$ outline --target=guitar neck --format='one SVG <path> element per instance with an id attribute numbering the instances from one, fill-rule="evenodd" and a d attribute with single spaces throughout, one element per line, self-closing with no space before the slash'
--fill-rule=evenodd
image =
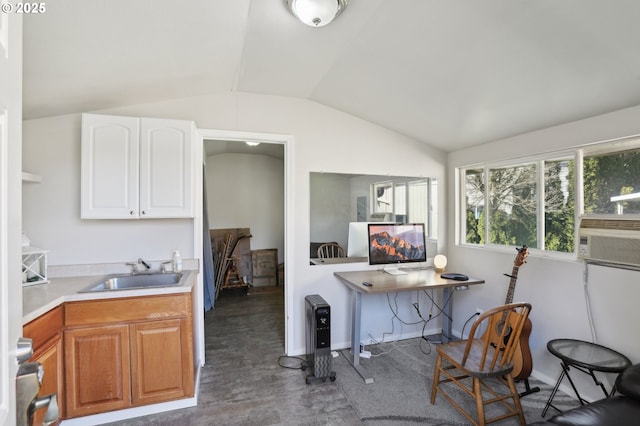
<path id="1" fill-rule="evenodd" d="M 510 276 L 510 282 L 505 301 L 505 304 L 509 304 L 513 302 L 513 298 L 515 289 L 519 267 L 514 265 L 512 272 Z"/>

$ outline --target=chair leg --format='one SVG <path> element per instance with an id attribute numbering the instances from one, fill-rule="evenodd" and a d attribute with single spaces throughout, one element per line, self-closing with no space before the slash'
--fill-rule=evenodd
<path id="1" fill-rule="evenodd" d="M 440 354 L 438 354 L 434 370 L 434 376 L 432 385 L 431 396 L 431 404 L 434 405 L 435 403 L 437 388 L 439 381 L 441 365 L 442 359 Z"/>
<path id="2" fill-rule="evenodd" d="M 476 404 L 477 413 L 478 419 L 478 425 L 483 426 L 487 423 L 485 421 L 484 404 L 481 386 L 480 379 L 473 377 L 472 382 L 473 392 Z"/>
<path id="3" fill-rule="evenodd" d="M 526 423 L 518 392 L 513 378 L 510 373 L 506 377 L 509 389 L 512 395 L 512 398 L 514 402 L 514 405 L 518 413 L 518 417 L 521 425 L 524 426 L 526 425 Z"/>

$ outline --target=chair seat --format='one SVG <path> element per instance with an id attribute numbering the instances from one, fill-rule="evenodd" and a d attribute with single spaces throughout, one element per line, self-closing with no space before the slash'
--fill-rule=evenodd
<path id="1" fill-rule="evenodd" d="M 492 370 L 486 362 L 483 368 L 481 356 L 484 344 L 481 340 L 475 339 L 471 342 L 471 349 L 464 367 L 455 360 L 462 360 L 467 346 L 467 341 L 462 340 L 458 341 L 453 341 L 445 345 L 440 345 L 436 347 L 438 353 L 442 355 L 453 365 L 459 369 L 464 368 L 465 372 L 470 376 L 480 378 L 504 376 L 513 370 L 513 363 L 509 363 L 503 366 L 496 364 Z M 486 359 L 491 359 L 495 353 L 495 348 L 490 347 L 487 352 Z"/>

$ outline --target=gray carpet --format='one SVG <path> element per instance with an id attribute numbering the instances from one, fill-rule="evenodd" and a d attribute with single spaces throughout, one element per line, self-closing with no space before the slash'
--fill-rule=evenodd
<path id="1" fill-rule="evenodd" d="M 373 355 L 371 359 L 361 359 L 361 363 L 374 377 L 374 384 L 366 384 L 345 358 L 348 351 L 333 359 L 333 368 L 337 376 L 336 384 L 351 402 L 361 420 L 366 424 L 385 425 L 409 425 L 419 423 L 431 425 L 466 426 L 468 422 L 445 398 L 438 394 L 435 405 L 431 405 L 430 400 L 431 387 L 436 356 L 435 347 L 418 338 L 398 342 L 367 346 Z M 541 414 L 552 387 L 532 379 L 531 386 L 539 386 L 541 391 L 521 398 L 527 424 L 542 420 Z M 559 392 L 554 400 L 554 405 L 562 409 L 567 409 L 579 404 L 575 399 Z M 465 401 L 475 414 L 474 402 L 459 390 L 449 392 L 458 395 L 457 401 Z M 516 417 L 497 423 L 501 425 L 517 425 Z M 499 404 L 493 404 L 493 408 L 487 408 L 488 416 L 500 409 Z M 524 383 L 518 383 L 520 392 L 525 390 Z M 551 417 L 555 412 L 551 407 L 546 417 Z"/>

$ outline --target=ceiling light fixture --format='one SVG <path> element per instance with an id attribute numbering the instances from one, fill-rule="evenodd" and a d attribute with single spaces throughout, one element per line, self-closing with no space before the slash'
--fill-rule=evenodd
<path id="1" fill-rule="evenodd" d="M 287 0 L 290 9 L 295 16 L 306 25 L 314 27 L 319 27 L 327 25 L 347 8 L 348 0 Z"/>
<path id="2" fill-rule="evenodd" d="M 260 145 L 260 142 L 250 141 L 245 141 L 246 145 L 251 146 L 249 147 L 254 147 Z"/>

